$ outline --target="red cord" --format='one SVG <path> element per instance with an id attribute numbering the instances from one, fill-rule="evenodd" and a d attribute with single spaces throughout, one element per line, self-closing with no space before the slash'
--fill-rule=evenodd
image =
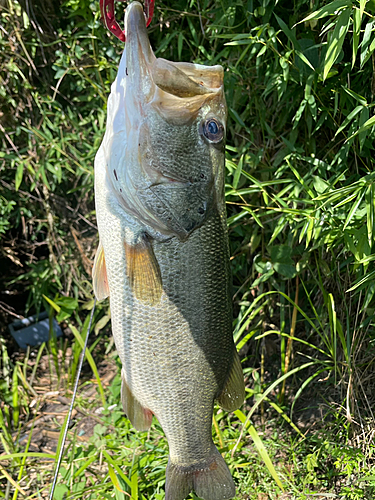
<path id="1" fill-rule="evenodd" d="M 100 0 L 100 9 L 103 21 L 107 29 L 112 33 L 119 39 L 125 43 L 125 33 L 120 27 L 115 18 L 114 5 L 114 0 Z M 149 26 L 152 20 L 154 11 L 154 0 L 145 0 L 145 8 L 146 26 Z"/>
<path id="2" fill-rule="evenodd" d="M 154 12 L 154 4 L 155 0 L 145 0 L 146 23 L 147 28 L 150 24 L 152 20 Z"/>

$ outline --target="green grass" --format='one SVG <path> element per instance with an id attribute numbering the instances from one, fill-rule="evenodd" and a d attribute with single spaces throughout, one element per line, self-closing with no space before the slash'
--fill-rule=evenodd
<path id="1" fill-rule="evenodd" d="M 314 418 L 309 420 L 304 411 L 314 409 L 309 401 L 305 410 L 301 405 L 295 414 L 293 424 L 278 404 L 276 386 L 282 384 L 280 379 L 265 391 L 256 382 L 247 389 L 247 402 L 243 408 L 230 415 L 215 408 L 213 432 L 214 441 L 224 455 L 237 485 L 237 499 L 308 499 L 319 493 L 325 498 L 366 499 L 375 493 L 373 456 L 374 446 L 371 439 L 359 441 L 351 433 L 349 423 L 339 408 L 332 405 L 329 411 L 318 404 Z M 54 498 L 58 500 L 78 498 L 93 499 L 103 498 L 164 499 L 165 468 L 168 460 L 168 445 L 159 424 L 155 418 L 149 432 L 140 433 L 134 430 L 120 408 L 120 368 L 109 387 L 105 389 L 105 402 L 104 409 L 99 390 L 90 399 L 79 394 L 75 406 L 84 416 L 91 415 L 95 419 L 92 436 L 84 443 L 79 438 L 79 418 L 74 418 L 74 425 L 69 432 L 65 453 Z M 53 476 L 55 453 L 31 453 L 29 449 L 39 412 L 38 404 L 32 411 L 27 408 L 28 401 L 35 398 L 28 387 L 22 387 L 22 378 L 18 378 L 20 368 L 29 371 L 21 361 L 14 366 L 3 348 L 3 371 L 7 366 L 10 377 L 6 391 L 2 386 L 5 404 L 0 422 L 2 449 L 0 456 L 0 481 L 3 498 L 42 498 L 49 489 Z M 27 424 L 29 431 L 27 440 L 17 445 L 17 438 L 25 433 Z M 51 383 L 61 387 L 61 382 L 54 372 Z M 24 389 L 26 394 L 20 399 L 14 396 L 15 392 L 22 394 Z M 80 392 L 84 391 L 87 382 L 82 379 Z M 262 401 L 266 404 L 264 412 L 259 411 Z M 319 417 L 321 410 L 325 415 L 324 420 Z M 56 431 L 64 427 L 56 423 Z M 52 363 L 54 354 L 49 353 Z M 281 481 L 284 491 L 279 487 Z"/>
<path id="2" fill-rule="evenodd" d="M 159 0 L 149 33 L 158 57 L 224 66 L 226 96 L 229 110 L 226 157 L 226 195 L 234 288 L 234 339 L 241 352 L 248 397 L 245 407 L 233 415 L 216 412 L 213 429 L 214 440 L 224 454 L 238 486 L 238 498 L 253 500 L 331 498 L 354 500 L 374 497 L 373 430 L 373 393 L 375 285 L 374 248 L 375 193 L 374 182 L 374 65 L 375 41 L 373 1 L 270 2 L 266 0 Z M 71 0 L 59 4 L 32 2 L 33 15 L 21 1 L 8 0 L 0 6 L 0 140 L 0 267 L 7 270 L 0 277 L 0 498 L 45 498 L 50 487 L 53 465 L 50 452 L 35 455 L 31 448 L 44 402 L 37 383 L 45 384 L 45 392 L 57 391 L 70 397 L 92 302 L 91 266 L 97 243 L 93 194 L 93 161 L 105 128 L 106 101 L 123 46 L 100 25 L 98 2 Z M 100 366 L 113 352 L 107 304 L 98 306 L 87 369 L 77 401 L 77 422 L 83 415 L 94 414 L 97 428 L 87 444 L 75 433 L 78 423 L 70 431 L 58 495 L 70 498 L 163 498 L 167 444 L 156 421 L 148 435 L 134 432 L 118 407 L 95 415 L 96 408 L 119 404 L 119 378 L 106 388 Z M 17 356 L 9 341 L 6 326 L 17 314 L 33 313 L 52 304 L 51 311 L 66 330 L 68 336 Z M 81 395 L 93 382 L 100 391 L 89 397 Z M 53 422 L 59 433 L 63 419 Z M 117 3 L 118 20 L 124 5 Z"/>

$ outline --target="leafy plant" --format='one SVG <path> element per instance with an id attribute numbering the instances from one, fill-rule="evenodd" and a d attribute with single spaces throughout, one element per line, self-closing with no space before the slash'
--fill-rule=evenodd
<path id="1" fill-rule="evenodd" d="M 215 412 L 214 437 L 228 456 L 242 496 L 260 499 L 254 492 L 276 498 L 276 475 L 294 498 L 307 498 L 312 493 L 336 494 L 343 498 L 369 498 L 373 496 L 372 446 L 362 430 L 373 424 L 372 376 L 374 353 L 374 172 L 374 3 L 370 0 L 299 1 L 292 4 L 262 0 L 175 0 L 158 1 L 149 34 L 158 57 L 224 66 L 228 112 L 226 162 L 226 192 L 234 287 L 234 335 L 248 382 L 248 400 L 241 412 L 230 416 Z M 1 275 L 2 299 L 16 306 L 18 314 L 40 309 L 45 296 L 62 321 L 68 321 L 75 340 L 73 362 L 65 374 L 57 361 L 62 345 L 49 344 L 50 366 L 68 386 L 74 378 L 85 325 L 75 305 L 92 306 L 91 266 L 97 242 L 93 197 L 93 160 L 105 128 L 106 101 L 123 47 L 100 25 L 99 3 L 79 0 L 35 2 L 8 0 L 1 5 L 0 56 L 0 263 L 7 271 Z M 73 440 L 66 458 L 72 464 L 61 471 L 66 483 L 55 497 L 69 496 L 163 498 L 164 469 L 167 455 L 166 442 L 156 424 L 150 441 L 145 435 L 136 436 L 120 412 L 105 410 L 100 424 L 86 449 Z M 15 447 L 12 433 L 20 431 L 27 412 L 28 377 L 34 377 L 19 360 L 14 361 L 2 342 L 3 378 L 0 384 L 3 452 L 12 455 L 12 473 L 0 469 L 8 491 L 20 482 L 33 456 Z M 298 427 L 296 421 L 313 399 L 324 410 L 318 439 Z M 264 436 L 266 422 L 277 415 L 287 431 Z M 264 461 L 246 444 L 250 433 L 269 467 L 265 475 Z M 119 379 L 112 384 L 108 405 L 118 404 Z M 97 332 L 109 323 L 107 311 L 99 310 Z M 92 464 L 105 460 L 108 466 L 104 473 Z M 118 19 L 125 5 L 117 4 Z M 46 485 L 51 474 L 45 470 Z"/>

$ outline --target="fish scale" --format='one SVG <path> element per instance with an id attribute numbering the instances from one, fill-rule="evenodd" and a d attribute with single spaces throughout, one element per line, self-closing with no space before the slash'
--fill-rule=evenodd
<path id="1" fill-rule="evenodd" d="M 234 410 L 242 404 L 244 397 L 243 374 L 232 336 L 231 282 L 224 196 L 224 140 L 226 109 L 222 83 L 223 68 L 174 63 L 156 59 L 149 44 L 141 5 L 134 1 L 126 9 L 126 46 L 108 103 L 107 130 L 95 160 L 95 198 L 100 241 L 93 269 L 94 292 L 99 300 L 109 296 L 112 329 L 118 354 L 122 363 L 122 400 L 125 412 L 135 427 L 140 430 L 149 429 L 153 415 L 158 419 L 167 437 L 170 455 L 166 473 L 166 500 L 183 500 L 193 489 L 203 500 L 224 500 L 234 497 L 235 489 L 229 469 L 212 441 L 212 414 L 215 399 L 225 410 Z"/>
<path id="2" fill-rule="evenodd" d="M 159 420 L 167 436 L 171 455 L 179 457 L 179 463 L 186 466 L 208 459 L 212 446 L 211 427 L 213 399 L 222 387 L 229 367 L 225 369 L 233 356 L 230 314 L 227 291 L 228 281 L 227 275 L 216 262 L 227 254 L 223 237 L 210 238 L 211 229 L 217 233 L 217 224 L 208 222 L 202 229 L 197 231 L 187 242 L 182 243 L 175 239 L 168 245 L 155 243 L 154 252 L 160 266 L 164 291 L 160 306 L 148 309 L 135 301 L 132 313 L 133 321 L 130 330 L 128 322 L 122 325 L 127 337 L 132 338 L 132 343 L 120 339 L 115 343 L 124 342 L 125 359 L 124 368 L 127 379 L 133 376 L 131 385 L 141 405 L 150 409 Z M 210 245 L 203 261 L 199 259 L 199 266 L 194 265 L 202 243 Z M 183 380 L 179 377 L 171 377 L 171 373 L 181 373 Z M 134 376 L 133 364 L 137 364 L 139 369 Z M 223 329 L 228 333 L 226 338 L 222 335 Z M 212 308 L 211 301 L 215 301 L 216 307 Z M 220 365 L 219 371 L 215 369 L 215 364 Z M 209 294 L 205 293 L 205 288 L 209 290 Z"/>

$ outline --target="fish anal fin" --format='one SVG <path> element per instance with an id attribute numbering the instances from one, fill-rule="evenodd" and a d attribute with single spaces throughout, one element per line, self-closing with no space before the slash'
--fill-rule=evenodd
<path id="1" fill-rule="evenodd" d="M 108 297 L 110 293 L 109 288 L 107 274 L 104 251 L 101 241 L 99 244 L 95 257 L 92 273 L 93 283 L 93 287 L 95 295 L 98 301 L 103 300 Z"/>
<path id="2" fill-rule="evenodd" d="M 218 402 L 221 407 L 222 408 L 227 411 L 233 411 L 237 409 L 242 405 L 245 398 L 245 388 L 242 368 L 240 360 L 237 352 L 235 352 L 232 367 L 228 378 L 223 390 L 217 399 Z"/>
<path id="3" fill-rule="evenodd" d="M 152 246 L 145 235 L 142 239 L 135 244 L 124 243 L 125 247 L 126 262 L 127 274 L 130 282 L 131 288 L 136 298 L 147 305 L 153 306 L 159 303 L 162 295 L 162 280 L 159 265 L 154 254 Z"/>
<path id="4" fill-rule="evenodd" d="M 151 425 L 153 413 L 149 409 L 142 407 L 136 398 L 135 398 L 127 384 L 125 378 L 123 370 L 121 373 L 121 378 L 122 382 L 121 387 L 121 398 L 123 406 L 124 411 L 134 427 L 139 431 L 145 431 L 149 429 Z"/>

